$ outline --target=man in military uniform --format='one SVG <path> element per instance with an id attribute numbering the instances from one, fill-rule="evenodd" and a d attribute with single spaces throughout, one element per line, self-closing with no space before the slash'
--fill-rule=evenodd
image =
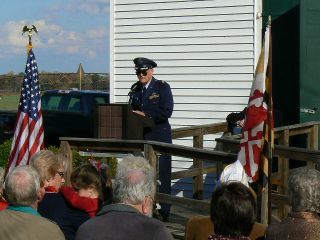
<path id="1" fill-rule="evenodd" d="M 132 85 L 129 93 L 130 97 L 129 103 L 130 103 L 135 113 L 151 118 L 156 123 L 154 127 L 145 129 L 144 134 L 144 139 L 168 143 L 172 143 L 171 127 L 168 120 L 171 116 L 173 111 L 173 98 L 170 86 L 164 81 L 157 80 L 153 77 L 154 69 L 157 65 L 155 62 L 149 59 L 140 57 L 133 60 L 138 81 Z M 161 193 L 171 194 L 171 156 L 165 155 L 161 155 L 159 159 L 159 179 L 161 183 L 159 190 Z M 160 212 L 164 220 L 167 220 L 170 212 L 170 205 L 166 204 L 161 204 L 161 208 Z"/>

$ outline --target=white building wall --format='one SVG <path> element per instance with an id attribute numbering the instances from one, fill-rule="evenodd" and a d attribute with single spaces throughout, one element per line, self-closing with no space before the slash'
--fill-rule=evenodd
<path id="1" fill-rule="evenodd" d="M 261 37 L 261 20 L 255 20 L 256 12 L 261 12 L 261 0 L 121 0 L 111 0 L 111 7 L 110 50 L 111 54 L 110 79 L 111 84 L 110 89 L 112 102 L 127 102 L 130 86 L 137 80 L 135 74 L 132 60 L 136 57 L 146 57 L 155 60 L 158 65 L 154 76 L 158 79 L 167 81 L 171 86 L 175 103 L 173 117 L 169 120 L 173 128 L 220 122 L 225 121 L 226 116 L 232 111 L 240 111 L 246 106 L 253 78 L 255 65 L 260 51 Z M 175 158 L 173 164 L 174 170 L 191 167 L 190 160 Z M 177 188 L 191 190 L 190 180 L 182 180 Z M 206 136 L 205 147 L 214 147 L 213 139 L 218 136 Z M 173 141 L 175 143 L 192 146 L 191 139 Z M 212 182 L 212 176 L 207 181 Z"/>

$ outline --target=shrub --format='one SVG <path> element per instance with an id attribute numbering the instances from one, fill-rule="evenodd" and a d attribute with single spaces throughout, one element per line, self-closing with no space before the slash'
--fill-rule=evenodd
<path id="1" fill-rule="evenodd" d="M 12 141 L 12 139 L 8 139 L 4 143 L 0 145 L 0 167 L 6 168 L 8 161 L 11 149 Z M 88 157 L 80 156 L 78 152 L 76 150 L 72 150 L 73 159 L 72 162 L 73 169 L 79 166 L 84 163 L 89 161 L 93 157 Z M 113 176 L 114 178 L 116 169 L 117 163 L 117 158 L 113 158 L 109 157 L 111 158 L 95 158 L 95 160 L 100 160 L 98 161 L 106 162 L 109 166 L 109 172 L 112 178 Z M 59 148 L 54 146 L 50 146 L 46 149 L 50 150 L 56 154 L 60 152 Z"/>
<path id="2" fill-rule="evenodd" d="M 0 145 L 0 166 L 4 168 L 6 168 L 6 166 L 7 166 L 10 153 L 11 149 L 12 141 L 12 139 L 8 139 L 10 140 L 6 140 L 3 144 Z"/>

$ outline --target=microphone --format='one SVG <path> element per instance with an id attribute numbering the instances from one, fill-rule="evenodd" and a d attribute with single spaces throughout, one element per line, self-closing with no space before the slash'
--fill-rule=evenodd
<path id="1" fill-rule="evenodd" d="M 132 95 L 138 90 L 142 87 L 142 85 L 140 81 L 138 81 L 132 85 L 130 91 L 128 93 L 129 98 L 130 96 L 129 101 L 130 106 L 132 103 Z"/>

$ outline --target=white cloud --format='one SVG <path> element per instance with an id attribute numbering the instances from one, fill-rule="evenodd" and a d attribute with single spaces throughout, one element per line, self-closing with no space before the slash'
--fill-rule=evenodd
<path id="1" fill-rule="evenodd" d="M 96 51 L 92 50 L 88 50 L 88 54 L 87 52 L 89 58 L 94 59 L 96 58 Z"/>
<path id="2" fill-rule="evenodd" d="M 33 34 L 32 40 L 34 48 L 45 52 L 49 52 L 54 56 L 62 56 L 67 57 L 67 55 L 76 55 L 77 57 L 86 59 L 97 59 L 97 55 L 104 51 L 107 51 L 107 40 L 108 32 L 107 27 L 99 26 L 95 28 L 84 30 L 86 29 L 80 29 L 85 32 L 71 31 L 59 25 L 51 23 L 45 20 L 41 19 L 36 21 L 32 22 L 38 29 L 38 34 Z M 26 46 L 28 42 L 28 37 L 26 32 L 23 36 L 22 33 L 22 27 L 30 23 L 22 19 L 21 21 L 11 22 L 4 24 L 0 31 L 1 36 L 3 36 L 2 41 L 0 41 L 0 58 L 11 55 L 11 56 L 20 55 L 26 52 Z"/>
<path id="3" fill-rule="evenodd" d="M 64 4 L 63 8 L 69 11 L 81 11 L 90 14 L 97 15 L 103 13 L 109 13 L 109 0 L 73 0 L 68 3 L 69 4 Z"/>
<path id="4" fill-rule="evenodd" d="M 12 48 L 13 52 L 17 52 L 25 50 L 25 46 L 27 43 L 27 36 L 22 36 L 22 26 L 26 25 L 26 21 L 19 22 L 15 22 L 11 21 L 6 24 L 0 28 L 0 35 L 2 36 L 2 40 L 0 42 L 0 46 L 6 51 L 8 51 L 8 47 Z"/>
<path id="5" fill-rule="evenodd" d="M 80 48 L 79 44 L 78 46 L 67 46 L 66 48 L 66 52 L 72 54 L 79 53 Z"/>
<path id="6" fill-rule="evenodd" d="M 96 38 L 100 39 L 98 38 L 102 39 L 100 38 L 106 39 L 107 35 L 108 35 L 107 28 L 99 27 L 101 28 L 89 29 L 87 32 L 88 37 L 91 38 L 98 39 Z"/>

